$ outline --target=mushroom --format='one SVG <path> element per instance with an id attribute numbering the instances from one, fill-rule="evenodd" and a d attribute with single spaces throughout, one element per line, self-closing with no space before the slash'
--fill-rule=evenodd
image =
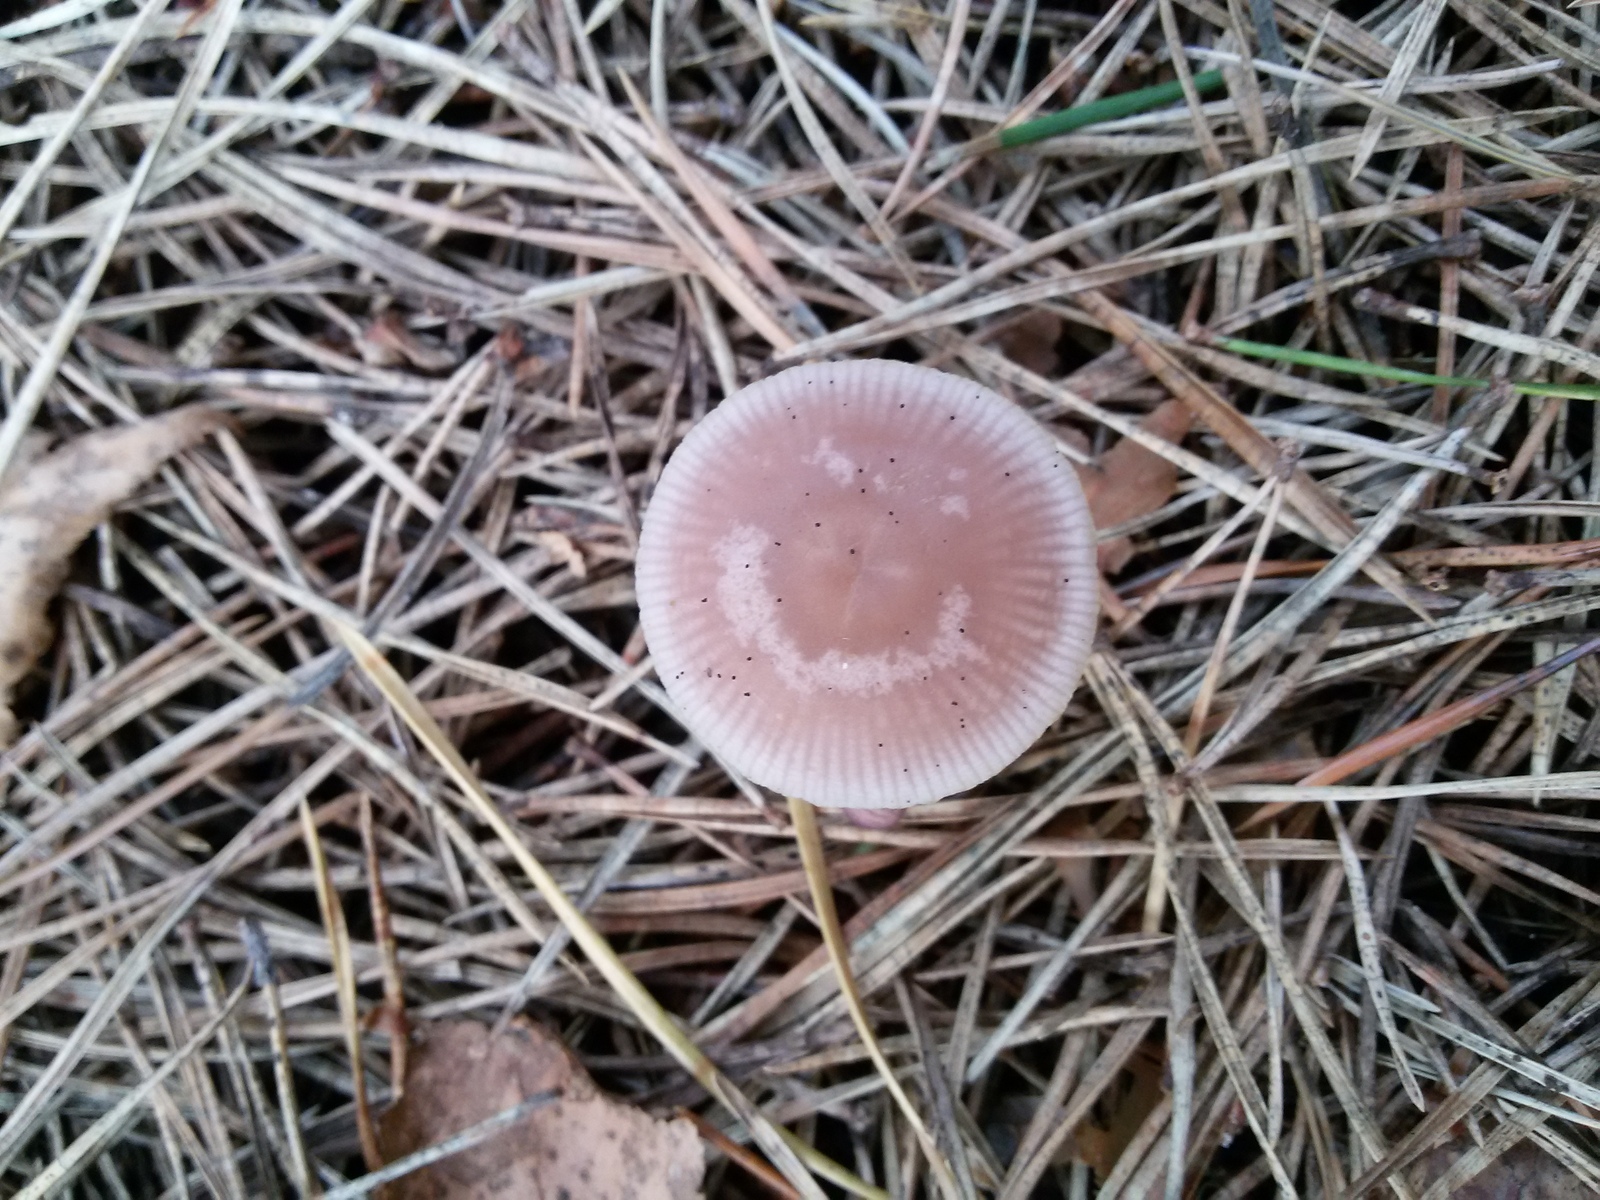
<path id="1" fill-rule="evenodd" d="M 754 781 L 785 794 L 820 928 L 851 1016 L 880 1075 L 922 1146 L 942 1196 L 959 1195 L 949 1164 L 876 1044 L 832 894 L 814 805 L 845 809 L 856 823 L 884 828 L 900 810 L 977 786 L 1014 760 L 1060 715 L 1078 682 L 1096 626 L 1098 577 L 1092 523 L 1076 476 L 1039 425 L 995 393 L 955 376 L 895 361 L 798 365 L 732 395 L 690 432 L 662 474 L 641 532 L 635 576 L 641 623 L 659 675 L 689 728 L 724 761 Z"/>
<path id="2" fill-rule="evenodd" d="M 726 763 L 767 788 L 826 807 L 893 810 L 946 797 L 980 784 L 1014 760 L 1060 715 L 1079 680 L 1096 625 L 1098 578 L 1091 521 L 1077 478 L 1046 432 L 1012 403 L 966 379 L 897 361 L 860 361 L 797 366 L 748 386 L 726 400 L 691 431 L 664 470 L 643 524 L 635 582 L 644 632 L 663 685 L 693 732 Z"/>

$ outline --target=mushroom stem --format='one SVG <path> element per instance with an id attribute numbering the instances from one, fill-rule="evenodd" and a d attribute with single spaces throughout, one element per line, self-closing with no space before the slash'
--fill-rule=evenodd
<path id="1" fill-rule="evenodd" d="M 917 1137 L 943 1196 L 958 1200 L 961 1194 L 949 1165 L 884 1056 L 874 1034 L 849 961 L 849 949 L 835 905 L 815 808 L 803 799 L 789 797 L 788 805 L 819 926 L 848 1010 L 870 1058 Z"/>

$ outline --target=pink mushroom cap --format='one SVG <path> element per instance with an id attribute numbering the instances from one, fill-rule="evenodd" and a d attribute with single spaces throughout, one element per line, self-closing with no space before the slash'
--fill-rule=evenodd
<path id="1" fill-rule="evenodd" d="M 1097 625 L 1097 580 L 1092 522 L 1075 474 L 1044 430 L 1012 403 L 967 379 L 896 361 L 860 361 L 797 366 L 743 388 L 692 429 L 667 465 L 646 514 L 637 558 L 636 585 L 643 628 L 659 677 L 691 730 L 725 762 L 763 786 L 828 807 L 887 810 L 928 802 L 972 788 L 1013 762 L 1058 718 L 1076 687 Z"/>

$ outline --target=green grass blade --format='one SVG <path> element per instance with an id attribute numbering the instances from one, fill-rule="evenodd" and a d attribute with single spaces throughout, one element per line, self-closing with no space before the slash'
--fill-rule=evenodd
<path id="1" fill-rule="evenodd" d="M 1057 136 L 1083 127 L 1132 115 L 1172 103 L 1183 97 L 1181 83 L 1173 81 L 1108 97 L 1083 105 L 1073 107 L 1000 130 L 997 136 L 1001 147 L 1010 148 Z M 1193 76 L 1196 91 L 1204 93 L 1223 86 L 1222 71 L 1212 70 Z"/>
<path id="2" fill-rule="evenodd" d="M 1405 383 L 1459 387 L 1489 387 L 1490 381 L 1467 377 L 1444 376 L 1316 352 L 1233 338 L 1220 337 L 1207 340 L 1212 346 L 1243 356 L 1264 359 L 1359 376 L 1384 379 Z M 1522 395 L 1593 400 L 1600 400 L 1600 385 L 1525 382 L 1510 384 L 1511 390 Z"/>

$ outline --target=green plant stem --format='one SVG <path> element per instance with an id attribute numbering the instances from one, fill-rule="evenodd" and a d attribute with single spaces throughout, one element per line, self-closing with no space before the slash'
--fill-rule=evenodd
<path id="1" fill-rule="evenodd" d="M 1490 381 L 1467 377 L 1439 375 L 1316 352 L 1233 338 L 1217 337 L 1205 339 L 1205 344 L 1240 355 L 1356 375 L 1416 384 L 1479 388 L 1491 386 Z M 1515 382 L 1508 384 L 1513 392 L 1533 396 L 1600 400 L 1600 385 L 1565 383 Z"/>
<path id="2" fill-rule="evenodd" d="M 1001 129 L 996 136 L 1001 147 L 1012 148 L 1063 134 L 1087 126 L 1121 118 L 1173 103 L 1184 97 L 1180 81 L 1173 81 L 1111 96 Z M 1224 80 L 1220 69 L 1196 74 L 1192 79 L 1196 90 L 1203 93 L 1222 87 Z"/>

